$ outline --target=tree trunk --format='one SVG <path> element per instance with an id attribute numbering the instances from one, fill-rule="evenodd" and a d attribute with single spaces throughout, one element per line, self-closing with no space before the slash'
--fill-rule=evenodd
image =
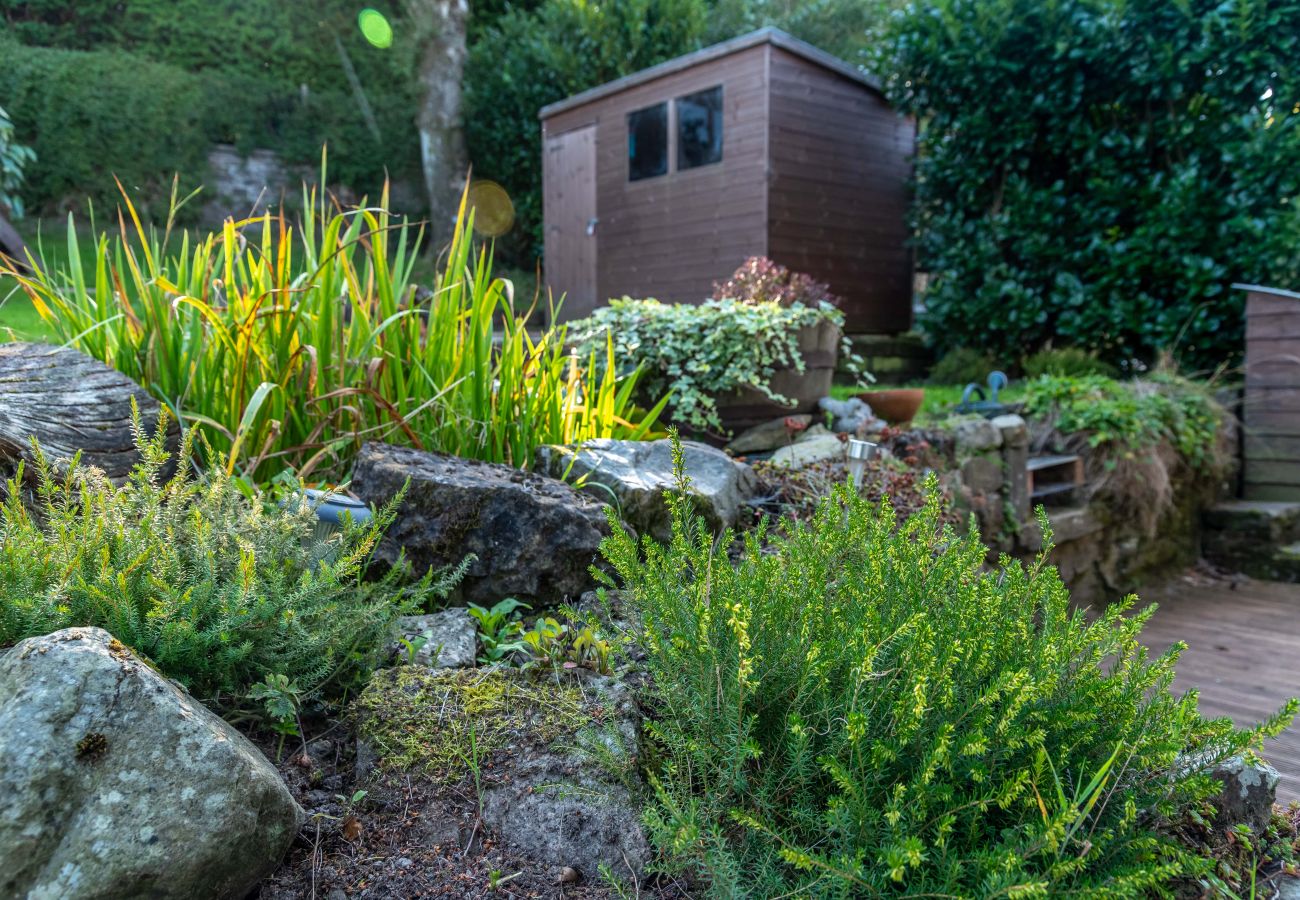
<path id="1" fill-rule="evenodd" d="M 416 117 L 423 173 L 430 207 L 430 235 L 433 249 L 439 250 L 450 240 L 467 168 L 467 160 L 462 127 L 462 79 L 466 56 L 467 0 L 409 0 L 411 17 L 423 38 L 418 58 L 418 77 L 421 87 L 420 105 Z"/>

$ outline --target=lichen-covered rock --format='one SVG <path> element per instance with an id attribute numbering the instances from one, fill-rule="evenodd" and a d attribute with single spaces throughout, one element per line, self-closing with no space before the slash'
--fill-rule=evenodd
<path id="1" fill-rule="evenodd" d="M 556 741 L 547 749 L 516 755 L 510 777 L 494 782 L 484 794 L 484 821 L 512 847 L 554 868 L 572 867 L 588 883 L 598 882 L 602 865 L 622 879 L 637 881 L 649 859 L 649 846 L 641 824 L 641 808 L 627 785 L 639 782 L 637 760 L 639 712 L 626 685 L 616 679 L 583 672 L 582 694 L 588 698 L 587 711 L 597 710 L 600 716 L 588 718 L 569 740 Z"/>
<path id="2" fill-rule="evenodd" d="M 100 628 L 74 628 L 20 642 L 0 658 L 0 797 L 4 797 L 4 814 L 0 819 L 0 896 L 34 898 L 242 898 L 278 864 L 301 825 L 302 813 L 276 771 L 251 743 Z"/>
<path id="3" fill-rule="evenodd" d="M 736 454 L 759 453 L 770 451 L 788 445 L 794 441 L 798 435 L 812 424 L 812 414 L 798 414 L 780 417 L 756 425 L 735 436 L 727 445 L 727 449 Z"/>
<path id="4" fill-rule="evenodd" d="M 433 614 L 399 617 L 394 626 L 395 633 L 402 639 L 391 648 L 400 661 L 437 668 L 458 668 L 475 666 L 477 654 L 477 628 L 466 608 L 454 607 Z"/>
<path id="5" fill-rule="evenodd" d="M 1266 762 L 1260 761 L 1249 763 L 1241 756 L 1234 756 L 1217 765 L 1211 774 L 1223 784 L 1223 789 L 1214 801 L 1218 814 L 1216 821 L 1221 827 L 1230 828 L 1238 824 L 1246 824 L 1257 834 L 1261 834 L 1268 826 L 1280 776 L 1276 770 Z"/>
<path id="6" fill-rule="evenodd" d="M 409 492 L 378 550 L 377 558 L 391 564 L 402 550 L 417 570 L 457 564 L 470 553 L 476 557 L 460 586 L 463 598 L 488 606 L 509 595 L 532 602 L 557 603 L 578 596 L 593 585 L 589 569 L 597 561 L 599 543 L 609 530 L 601 503 L 573 490 L 563 482 L 507 466 L 369 442 L 357 456 L 351 489 L 366 502 L 381 506 L 393 498 L 410 478 Z"/>
<path id="7" fill-rule="evenodd" d="M 836 434 L 824 433 L 809 436 L 790 446 L 781 448 L 774 453 L 769 461 L 773 466 L 800 469 L 819 462 L 835 459 L 843 459 L 846 453 L 846 444 Z"/>
<path id="8" fill-rule="evenodd" d="M 538 469 L 555 477 L 564 476 L 575 483 L 581 483 L 596 496 L 614 496 L 622 518 L 638 530 L 665 541 L 671 537 L 670 515 L 664 493 L 675 485 L 671 444 L 669 440 L 647 441 L 598 440 L 589 441 L 577 448 L 554 446 L 541 447 L 538 451 Z M 757 490 L 757 479 L 750 467 L 733 459 L 715 448 L 692 441 L 682 441 L 684 469 L 691 480 L 691 490 L 697 500 L 696 509 L 716 532 L 734 526 L 744 504 Z"/>
<path id="9" fill-rule="evenodd" d="M 477 760 L 479 781 L 469 789 L 481 791 L 483 824 L 494 838 L 558 874 L 565 867 L 573 868 L 588 882 L 597 882 L 602 864 L 626 880 L 640 878 L 650 852 L 641 823 L 638 797 L 631 787 L 638 782 L 639 713 L 630 689 L 618 679 L 581 669 L 548 676 L 504 668 L 438 671 L 415 665 L 378 672 L 357 701 L 358 739 L 367 757 L 366 780 L 373 786 L 389 778 L 402 783 L 408 776 L 453 786 L 470 777 L 465 754 L 472 752 Z M 455 821 L 424 821 L 424 827 L 455 841 Z"/>

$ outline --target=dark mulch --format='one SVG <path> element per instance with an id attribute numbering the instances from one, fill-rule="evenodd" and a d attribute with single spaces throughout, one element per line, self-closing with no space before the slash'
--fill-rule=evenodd
<path id="1" fill-rule="evenodd" d="M 562 861 L 531 859 L 510 851 L 481 827 L 473 783 L 468 775 L 459 783 L 445 784 L 419 778 L 372 773 L 365 781 L 366 795 L 355 803 L 349 802 L 357 789 L 355 774 L 355 740 L 344 722 L 317 722 L 306 745 L 294 738 L 287 742 L 278 767 L 295 798 L 307 813 L 307 821 L 279 869 L 261 885 L 255 896 L 261 900 L 372 898 L 562 898 L 588 900 L 621 896 L 613 887 L 589 879 L 567 882 Z M 691 896 L 683 883 L 662 879 L 627 887 L 626 896 L 670 900 Z M 278 737 L 250 735 L 272 761 L 277 759 Z M 484 778 L 492 778 L 491 761 L 484 765 Z"/>

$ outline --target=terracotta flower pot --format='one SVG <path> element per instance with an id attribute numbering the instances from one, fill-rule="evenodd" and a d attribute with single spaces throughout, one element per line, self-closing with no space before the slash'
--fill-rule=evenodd
<path id="1" fill-rule="evenodd" d="M 924 389 L 883 389 L 860 393 L 858 397 L 868 404 L 875 415 L 892 425 L 906 424 L 912 420 L 920 409 L 924 399 Z"/>

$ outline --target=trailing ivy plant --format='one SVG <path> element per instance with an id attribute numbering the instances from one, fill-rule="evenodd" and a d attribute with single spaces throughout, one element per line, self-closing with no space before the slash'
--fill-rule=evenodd
<path id="1" fill-rule="evenodd" d="M 592 316 L 569 325 L 579 356 L 586 356 L 613 338 L 615 358 L 625 365 L 642 368 L 643 388 L 651 397 L 671 392 L 670 405 L 673 419 L 692 428 L 722 430 L 716 398 L 740 388 L 753 388 L 777 402 L 791 402 L 770 389 L 769 382 L 776 370 L 787 368 L 805 371 L 798 345 L 799 330 L 825 321 L 841 326 L 844 316 L 829 304 L 810 308 L 800 303 L 784 306 L 776 301 L 745 303 L 730 299 L 709 299 L 698 305 L 662 303 L 658 300 L 623 298 L 597 310 Z"/>
<path id="2" fill-rule="evenodd" d="M 142 459 L 124 486 L 114 486 L 98 470 L 73 463 L 67 476 L 57 476 L 49 459 L 34 445 L 37 514 L 24 507 L 22 474 L 10 481 L 0 517 L 0 646 L 72 626 L 101 626 L 201 699 L 227 710 L 243 701 L 292 696 L 292 705 L 351 684 L 378 660 L 396 617 L 414 610 L 455 586 L 465 567 L 404 584 L 407 567 L 400 564 L 376 581 L 362 579 L 372 553 L 402 498 L 397 498 L 365 524 L 347 523 L 341 533 L 323 543 L 313 537 L 316 514 L 301 497 L 277 504 L 247 497 L 219 467 L 197 478 L 186 467 L 194 449 L 194 431 L 187 432 L 173 477 L 163 477 L 169 458 L 161 426 L 153 439 L 145 436 L 136 418 L 136 438 Z M 282 702 L 270 712 L 282 720 L 288 707 Z"/>
<path id="3" fill-rule="evenodd" d="M 1153 658 L 1139 640 L 1154 607 L 1132 614 L 1133 596 L 1092 616 L 1076 609 L 1045 551 L 1028 566 L 1005 558 L 991 569 L 978 533 L 959 535 L 943 521 L 937 495 L 906 519 L 842 485 L 807 520 L 747 534 L 737 561 L 693 514 L 678 449 L 671 543 L 639 542 L 613 517 L 604 549 L 639 625 L 626 637 L 643 652 L 651 678 L 654 803 L 645 820 L 668 865 L 699 877 L 712 897 L 1144 897 L 1168 894 L 1176 877 L 1212 877 L 1214 864 L 1169 836 L 1169 824 L 1189 810 L 1200 814 L 1221 785 L 1205 773 L 1215 762 L 1281 732 L 1297 713 L 1296 700 L 1255 729 L 1201 717 L 1195 691 L 1179 696 L 1170 690 L 1181 644 Z"/>

